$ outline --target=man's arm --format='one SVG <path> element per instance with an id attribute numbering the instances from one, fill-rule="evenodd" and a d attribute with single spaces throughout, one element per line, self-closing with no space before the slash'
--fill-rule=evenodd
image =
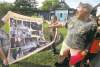
<path id="1" fill-rule="evenodd" d="M 3 64 L 8 65 L 8 61 L 4 53 L 4 52 L 0 46 L 0 56 L 3 61 Z"/>
<path id="2" fill-rule="evenodd" d="M 73 17 L 70 18 L 65 22 L 64 23 L 60 22 L 58 24 L 54 25 L 50 25 L 49 28 L 57 28 L 64 27 L 68 28 L 68 24 L 75 18 Z"/>
<path id="3" fill-rule="evenodd" d="M 59 23 L 55 25 L 50 25 L 49 28 L 58 28 L 63 27 L 63 24 Z"/>

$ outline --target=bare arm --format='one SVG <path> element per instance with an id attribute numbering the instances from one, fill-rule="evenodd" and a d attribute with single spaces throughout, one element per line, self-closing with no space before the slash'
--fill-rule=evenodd
<path id="1" fill-rule="evenodd" d="M 0 56 L 3 61 L 3 64 L 8 65 L 8 61 L 4 53 L 4 52 L 0 46 Z"/>
<path id="2" fill-rule="evenodd" d="M 48 27 L 50 28 L 59 28 L 65 26 L 63 24 L 59 23 L 57 24 L 53 24 Z"/>
<path id="3" fill-rule="evenodd" d="M 6 57 L 1 47 L 0 50 L 0 56 L 2 60 L 6 58 Z"/>

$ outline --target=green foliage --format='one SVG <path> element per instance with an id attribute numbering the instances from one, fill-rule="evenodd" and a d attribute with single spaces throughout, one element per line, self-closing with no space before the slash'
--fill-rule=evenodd
<path id="1" fill-rule="evenodd" d="M 13 8 L 13 5 L 9 3 L 0 3 L 0 18 L 4 16 L 7 12 Z"/>
<path id="2" fill-rule="evenodd" d="M 41 7 L 43 11 L 44 10 L 48 10 L 52 9 L 52 8 L 57 6 L 59 2 L 59 0 L 46 0 L 43 2 L 43 6 Z"/>
<path id="3" fill-rule="evenodd" d="M 55 62 L 57 62 L 57 55 L 54 56 L 51 50 L 46 50 L 48 51 L 43 51 L 33 55 L 30 57 L 26 59 L 21 61 L 18 63 L 16 63 L 9 66 L 11 67 L 54 67 Z"/>
<path id="4" fill-rule="evenodd" d="M 38 3 L 34 0 L 34 2 L 31 2 L 31 0 L 30 1 L 26 0 L 16 0 L 14 4 L 15 4 L 14 7 L 13 11 L 21 14 L 27 15 L 31 16 L 29 15 L 32 15 L 34 10 L 38 10 L 37 9 L 36 7 L 38 6 L 36 4 Z"/>
<path id="5" fill-rule="evenodd" d="M 5 16 L 7 12 L 13 9 L 13 5 L 9 3 L 3 2 L 5 3 L 0 3 L 0 28 L 4 25 L 1 20 L 3 16 Z M 6 23 L 5 26 L 4 26 L 6 30 L 7 32 L 8 30 L 8 28 L 6 27 L 8 27 Z"/>
<path id="6" fill-rule="evenodd" d="M 25 0 L 16 0 L 15 3 L 15 7 L 19 9 L 29 9 L 30 8 L 31 10 L 31 6 L 30 3 Z"/>

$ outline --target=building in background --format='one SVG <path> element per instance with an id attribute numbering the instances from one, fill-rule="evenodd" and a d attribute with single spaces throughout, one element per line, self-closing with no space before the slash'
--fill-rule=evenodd
<path id="1" fill-rule="evenodd" d="M 60 1 L 57 6 L 52 8 L 50 11 L 50 16 L 54 16 L 53 15 L 57 16 L 58 20 L 58 21 L 63 22 L 67 21 L 69 17 L 70 19 L 71 15 L 72 17 L 75 12 L 75 9 L 69 7 L 65 1 L 66 0 L 60 0 Z"/>

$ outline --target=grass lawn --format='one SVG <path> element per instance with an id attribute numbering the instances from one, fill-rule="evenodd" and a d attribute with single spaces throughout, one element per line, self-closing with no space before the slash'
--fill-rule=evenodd
<path id="1" fill-rule="evenodd" d="M 51 49 L 47 49 L 49 50 L 42 51 L 31 56 L 17 63 L 10 65 L 10 67 L 54 67 L 54 64 L 57 60 L 57 55 L 54 55 Z M 62 33 L 65 38 L 66 33 L 66 29 L 64 28 L 60 28 L 59 31 L 62 32 Z M 45 28 L 43 29 L 47 29 L 48 24 L 47 26 L 46 22 L 43 27 Z M 60 43 L 57 47 L 57 49 L 61 50 L 60 49 L 60 47 L 61 45 Z"/>

